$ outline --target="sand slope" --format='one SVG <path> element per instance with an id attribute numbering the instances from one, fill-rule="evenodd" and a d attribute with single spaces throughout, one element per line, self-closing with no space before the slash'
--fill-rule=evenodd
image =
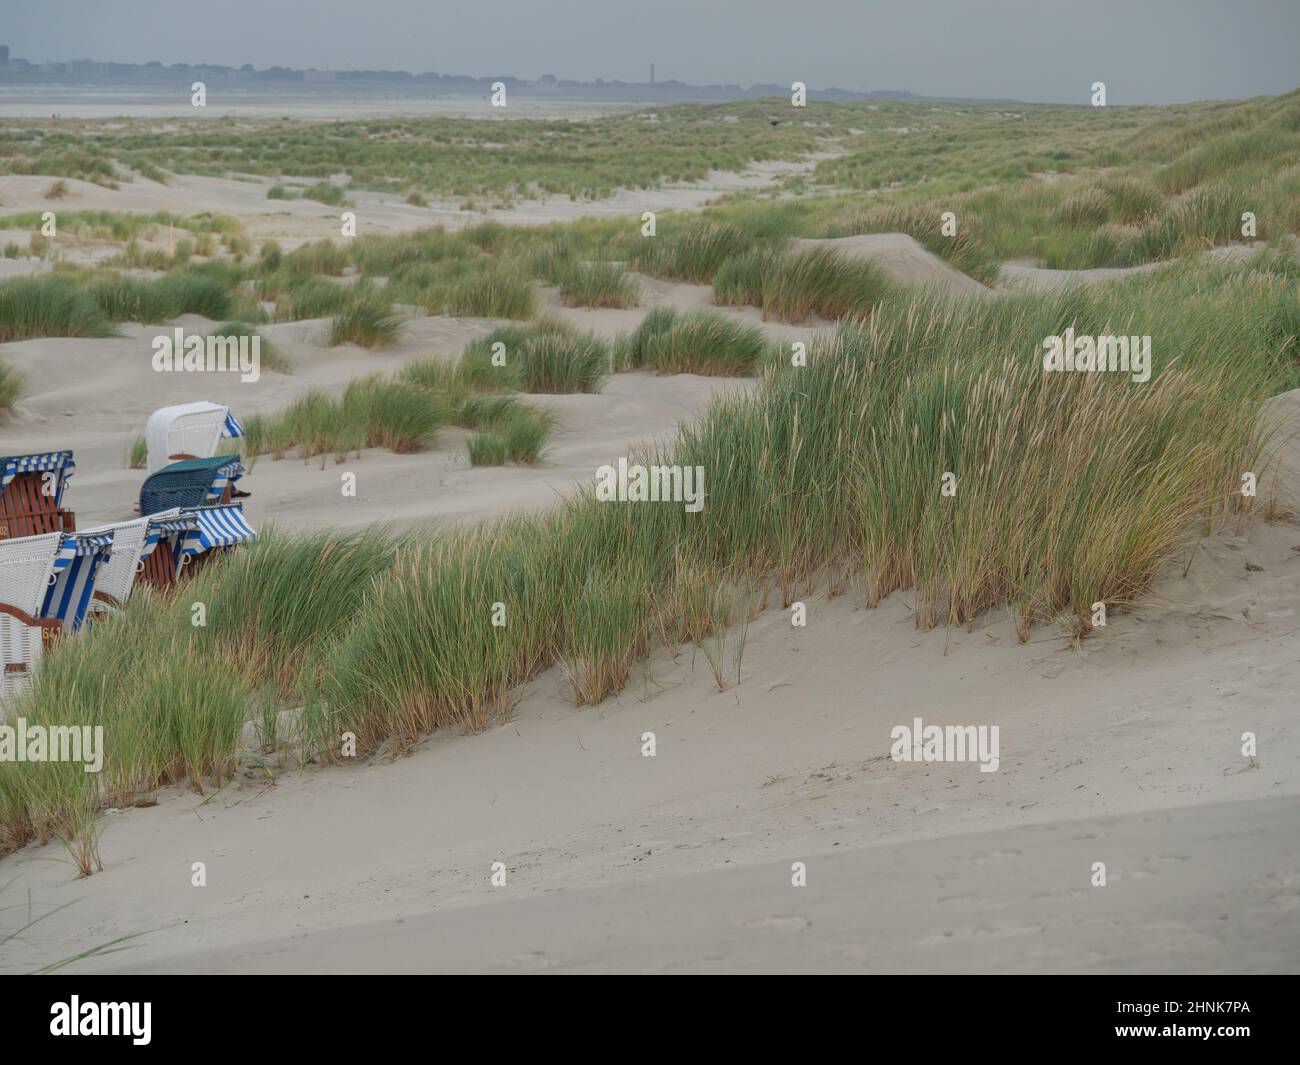
<path id="1" fill-rule="evenodd" d="M 933 286 L 945 292 L 960 296 L 989 294 L 991 290 L 931 252 L 909 235 L 897 233 L 880 233 L 829 239 L 803 239 L 792 241 L 799 248 L 830 247 L 849 257 L 870 259 L 878 265 L 891 280 L 905 284 Z"/>
<path id="2" fill-rule="evenodd" d="M 57 848 L 28 848 L 3 860 L 0 870 L 30 887 L 38 908 L 77 900 L 61 922 L 7 953 L 0 966 L 16 972 L 126 934 L 148 932 L 127 950 L 77 967 L 182 971 L 321 969 L 485 970 L 552 966 L 593 970 L 805 969 L 1267 971 L 1300 969 L 1300 731 L 1293 720 L 1300 626 L 1300 528 L 1254 521 L 1204 541 L 1187 578 L 1178 558 L 1149 598 L 1080 646 L 1047 628 L 1018 645 L 1010 618 L 989 614 L 970 630 L 915 631 L 906 594 L 867 611 L 857 591 L 833 600 L 810 594 L 808 628 L 793 629 L 785 612 L 769 608 L 749 627 L 737 685 L 734 631 L 722 652 L 727 688 L 719 692 L 702 653 L 658 654 L 617 700 L 576 710 L 558 669 L 523 690 L 512 721 L 479 736 L 435 735 L 408 758 L 287 774 L 273 788 L 254 774 L 207 801 L 173 789 L 155 807 L 105 818 L 104 873 L 79 883 Z M 918 716 L 930 723 L 999 725 L 1002 766 L 993 774 L 968 764 L 892 762 L 889 730 Z M 1273 405 L 1300 426 L 1300 392 Z M 807 862 L 808 888 L 790 886 L 791 862 Z M 1242 732 L 1258 735 L 1257 759 L 1241 756 Z M 1094 861 L 1108 864 L 1107 887 L 1089 885 Z M 206 862 L 207 887 L 190 886 L 192 862 Z M 506 887 L 488 883 L 494 861 L 508 867 Z M 641 757 L 643 732 L 657 734 L 657 756 Z M 1286 454 L 1291 477 L 1300 458 L 1293 439 Z"/>
<path id="3" fill-rule="evenodd" d="M 22 372 L 28 387 L 13 416 L 0 421 L 0 455 L 73 448 L 78 466 L 65 500 L 83 526 L 130 517 L 146 472 L 127 468 L 132 439 L 141 434 L 149 414 L 162 405 L 204 399 L 227 404 L 240 417 L 279 409 L 310 388 L 340 393 L 350 381 L 371 373 L 392 373 L 408 362 L 428 357 L 455 359 L 469 342 L 502 323 L 496 320 L 423 317 L 406 321 L 399 343 L 374 353 L 351 345 L 323 347 L 326 320 L 274 324 L 258 327 L 293 364 L 289 374 L 264 370 L 258 382 L 242 382 L 235 374 L 156 373 L 152 366 L 152 339 L 179 326 L 189 333 L 203 333 L 218 324 L 193 315 L 160 325 L 123 324 L 116 339 L 43 338 L 0 345 L 0 359 Z M 698 418 L 713 395 L 754 386 L 754 381 L 636 373 L 611 376 L 598 395 L 524 396 L 524 401 L 556 411 L 560 422 L 541 466 L 471 470 L 465 450 L 468 433 L 451 427 L 440 432 L 431 450 L 408 456 L 371 448 L 339 466 L 332 457 L 313 460 L 259 458 L 244 484 L 253 494 L 244 504 L 255 523 L 273 520 L 283 528 L 354 527 L 383 521 L 400 528 L 432 519 L 476 518 L 549 505 L 577 481 L 590 484 L 596 468 L 640 444 L 668 438 L 679 421 Z M 609 337 L 634 327 L 659 294 L 668 301 L 691 305 L 696 287 L 654 283 L 645 307 L 624 311 L 556 310 L 583 327 Z M 811 337 L 812 328 L 761 323 L 773 337 Z M 357 497 L 342 498 L 340 472 L 357 474 Z M 758 320 L 753 308 L 728 312 L 736 317 Z"/>

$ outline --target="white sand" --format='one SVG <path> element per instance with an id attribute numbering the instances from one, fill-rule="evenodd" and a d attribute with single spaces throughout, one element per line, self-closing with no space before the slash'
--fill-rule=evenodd
<path id="1" fill-rule="evenodd" d="M 1009 618 L 989 614 L 971 630 L 915 631 L 907 594 L 867 611 L 857 588 L 834 600 L 810 593 L 808 628 L 795 630 L 782 610 L 764 611 L 748 630 L 739 684 L 735 679 L 736 632 L 722 652 L 729 680 L 721 693 L 701 652 L 657 653 L 622 695 L 600 707 L 576 709 L 558 669 L 524 688 L 511 721 L 480 736 L 435 735 L 405 759 L 282 774 L 274 787 L 252 773 L 207 800 L 170 788 L 157 806 L 104 817 L 103 873 L 81 882 L 57 844 L 0 859 L 0 884 L 14 877 L 38 913 L 73 904 L 0 952 L 0 971 L 22 972 L 123 936 L 145 933 L 122 952 L 76 964 L 78 971 L 1295 971 L 1300 965 L 1300 735 L 1294 720 L 1300 601 L 1300 531 L 1255 521 L 1200 546 L 1188 577 L 1176 563 L 1144 601 L 1078 647 L 1048 628 L 1020 646 Z M 249 384 L 152 373 L 149 340 L 160 328 L 128 326 L 117 341 L 45 339 L 0 346 L 0 356 L 30 379 L 19 413 L 0 427 L 0 454 L 73 446 L 79 466 L 67 499 L 82 525 L 128 516 L 144 472 L 123 469 L 127 446 L 154 407 L 199 397 L 229 402 L 240 415 L 275 408 L 310 386 L 339 390 L 353 377 L 427 355 L 453 356 L 494 322 L 433 318 L 410 321 L 399 345 L 385 353 L 319 346 L 320 322 L 267 328 L 296 369 Z M 370 452 L 340 468 L 358 473 L 359 499 L 340 497 L 338 465 L 261 459 L 248 481 L 252 519 L 297 528 L 473 519 L 548 503 L 607 460 L 699 413 L 710 395 L 752 383 L 636 374 L 614 377 L 600 396 L 530 397 L 562 413 L 563 427 L 543 468 L 468 470 L 458 430 L 422 456 Z M 929 723 L 998 725 L 1002 767 L 891 762 L 890 730 L 919 716 Z M 642 279 L 643 307 L 630 311 L 551 310 L 604 336 L 629 328 L 653 305 L 707 306 L 708 288 Z M 877 255 L 894 276 L 961 287 L 965 282 L 909 239 L 893 235 L 844 245 Z M 178 178 L 174 210 L 256 210 L 256 183 Z M 251 225 L 298 240 L 327 234 L 331 209 L 299 204 Z M 85 203 L 155 209 L 142 181 L 115 193 L 77 187 Z M 387 226 L 427 225 L 428 212 L 388 203 Z M 807 339 L 818 326 L 763 325 L 776 339 Z M 1277 402 L 1292 428 L 1300 427 L 1300 391 Z M 1300 450 L 1293 440 L 1284 460 L 1293 486 L 1300 475 Z M 1260 737 L 1254 764 L 1239 754 L 1243 731 Z M 794 861 L 807 863 L 808 887 L 790 886 Z M 1107 863 L 1108 886 L 1089 886 L 1095 861 Z M 657 757 L 640 756 L 643 732 L 657 734 Z M 194 861 L 207 864 L 207 887 L 190 886 Z M 505 887 L 488 882 L 494 861 L 508 867 Z M 725 312 L 758 321 L 755 309 Z"/>
<path id="2" fill-rule="evenodd" d="M 479 736 L 437 735 L 405 759 L 285 774 L 274 788 L 253 776 L 207 800 L 171 788 L 157 807 L 107 816 L 101 848 L 107 871 L 81 882 L 56 847 L 24 849 L 0 866 L 32 891 L 37 908 L 76 903 L 0 959 L 0 968 L 19 971 L 131 933 L 147 932 L 124 952 L 78 964 L 75 969 L 172 971 L 555 970 L 1293 971 L 1300 963 L 1300 731 L 1294 726 L 1300 569 L 1296 525 L 1250 522 L 1241 537 L 1222 531 L 1203 545 L 1187 578 L 1177 563 L 1140 606 L 1079 646 L 1044 628 L 1020 646 L 1009 618 L 990 614 L 971 630 L 915 631 L 906 594 L 866 611 L 856 590 L 833 601 L 811 595 L 807 630 L 793 629 L 780 609 L 764 611 L 748 630 L 739 685 L 734 683 L 735 632 L 724 651 L 729 687 L 719 693 L 702 653 L 658 654 L 622 695 L 598 708 L 575 709 L 556 669 L 522 691 L 512 722 Z M 988 775 L 974 765 L 892 763 L 889 730 L 916 717 L 940 724 L 998 724 L 1002 766 Z M 1300 425 L 1300 391 L 1278 402 L 1293 429 Z M 1260 737 L 1255 765 L 1239 751 L 1244 730 Z M 1290 477 L 1300 471 L 1300 448 L 1293 439 L 1284 460 Z M 790 886 L 793 861 L 807 863 L 808 887 Z M 1089 886 L 1093 862 L 1107 863 L 1107 887 Z M 207 864 L 207 887 L 190 886 L 192 862 Z M 640 756 L 643 732 L 657 734 L 657 757 Z M 494 861 L 508 867 L 506 887 L 488 883 Z"/>
<path id="3" fill-rule="evenodd" d="M 890 279 L 900 283 L 935 287 L 958 296 L 987 295 L 990 291 L 987 287 L 953 267 L 906 234 L 887 233 L 859 235 L 841 238 L 795 240 L 795 246 L 809 248 L 822 246 L 834 248 L 847 257 L 870 259 L 876 263 Z"/>
<path id="4" fill-rule="evenodd" d="M 349 207 L 332 207 L 309 199 L 267 200 L 267 190 L 278 183 L 297 187 L 316 183 L 305 178 L 293 183 L 246 175 L 222 178 L 183 174 L 171 176 L 166 186 L 142 177 L 113 189 L 74 179 L 65 179 L 69 195 L 55 201 L 44 198 L 52 178 L 17 174 L 4 177 L 1 216 L 36 211 L 72 212 L 94 210 L 173 213 L 178 217 L 210 212 L 237 216 L 255 243 L 274 238 L 287 250 L 316 239 L 341 239 L 340 213 L 348 209 L 357 215 L 357 235 L 394 234 L 437 225 L 455 230 L 490 220 L 511 225 L 541 225 L 590 217 L 626 217 L 639 228 L 642 211 L 694 210 L 733 192 L 770 189 L 784 176 L 809 173 L 826 153 L 796 162 L 755 162 L 739 173 L 714 171 L 701 181 L 671 183 L 655 189 L 623 190 L 599 201 L 572 200 L 568 196 L 548 195 L 533 199 L 518 199 L 509 207 L 495 206 L 492 197 L 475 197 L 477 209 L 465 210 L 465 198 L 429 200 L 428 207 L 415 207 L 396 194 L 348 190 Z M 92 258 L 71 238 L 57 247 L 66 259 Z M 29 233 L 8 236 L 25 246 Z M 102 255 L 121 250 L 104 244 L 98 250 Z"/>

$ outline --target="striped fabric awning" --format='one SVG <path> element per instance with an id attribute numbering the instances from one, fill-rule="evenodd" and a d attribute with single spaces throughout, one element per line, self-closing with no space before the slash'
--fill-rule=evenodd
<path id="1" fill-rule="evenodd" d="M 72 534 L 65 537 L 54 564 L 51 584 L 46 594 L 41 617 L 62 619 L 65 628 L 74 630 L 80 626 L 93 594 L 96 574 L 100 566 L 111 554 L 114 534 L 112 530 L 102 533 L 88 533 Z"/>
<path id="2" fill-rule="evenodd" d="M 239 480 L 246 471 L 246 467 L 240 461 L 236 460 L 219 469 L 214 476 L 213 481 L 207 492 L 207 499 L 210 503 L 220 499 L 227 485 Z"/>
<path id="3" fill-rule="evenodd" d="M 150 518 L 145 540 L 142 545 L 140 559 L 145 559 L 152 553 L 162 539 L 174 537 L 181 539 L 187 534 L 197 529 L 199 520 L 193 511 L 184 511 L 178 514 L 168 514 L 164 517 L 158 516 Z"/>
<path id="4" fill-rule="evenodd" d="M 76 469 L 71 449 L 53 452 L 4 457 L 0 459 L 0 488 L 7 487 L 18 474 L 32 472 L 59 471 L 57 496 L 61 496 L 64 482 Z"/>
<path id="5" fill-rule="evenodd" d="M 237 420 L 233 414 L 227 412 L 222 432 L 222 435 L 226 438 L 240 438 L 245 436 L 245 431 L 241 423 Z"/>
<path id="6" fill-rule="evenodd" d="M 54 572 L 58 572 L 72 564 L 76 558 L 102 553 L 106 555 L 110 553 L 114 535 L 112 531 L 101 533 L 77 533 L 66 535 L 54 564 Z"/>
<path id="7" fill-rule="evenodd" d="M 183 543 L 182 552 L 188 556 L 194 556 L 217 547 L 223 547 L 246 542 L 256 539 L 256 533 L 245 519 L 240 503 L 222 506 L 201 508 L 193 512 L 197 518 L 197 528 L 187 534 Z"/>

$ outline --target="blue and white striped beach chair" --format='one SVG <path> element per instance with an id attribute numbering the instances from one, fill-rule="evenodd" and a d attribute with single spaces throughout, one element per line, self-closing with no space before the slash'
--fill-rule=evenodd
<path id="1" fill-rule="evenodd" d="M 141 488 L 139 508 L 142 517 L 178 507 L 186 509 L 228 501 L 234 484 L 246 471 L 238 455 L 225 455 L 176 462 L 149 476 Z"/>
<path id="2" fill-rule="evenodd" d="M 96 580 L 111 556 L 114 540 L 114 531 L 104 532 L 86 532 L 65 534 L 57 557 L 41 611 L 42 618 L 60 620 L 65 631 L 75 631 L 80 628 L 95 592 Z"/>
<path id="3" fill-rule="evenodd" d="M 186 534 L 197 527 L 197 520 L 193 514 L 174 508 L 163 513 L 84 530 L 93 533 L 113 532 L 113 553 L 97 574 L 90 610 L 101 612 L 124 606 L 129 600 L 137 579 L 150 567 L 155 565 L 164 577 L 162 581 L 144 579 L 149 583 L 173 584 L 179 563 L 180 542 Z"/>
<path id="4" fill-rule="evenodd" d="M 257 535 L 247 520 L 240 503 L 227 503 L 218 505 L 190 508 L 181 508 L 153 515 L 148 519 L 157 526 L 157 539 L 151 555 L 147 558 L 139 579 L 156 587 L 167 588 L 175 584 L 186 568 L 202 562 L 235 546 L 255 540 Z"/>
<path id="5" fill-rule="evenodd" d="M 144 519 L 148 524 L 148 529 L 142 549 L 138 580 L 159 589 L 171 588 L 177 581 L 182 563 L 181 547 L 188 534 L 197 529 L 197 516 L 192 509 L 173 508 L 150 516 Z"/>

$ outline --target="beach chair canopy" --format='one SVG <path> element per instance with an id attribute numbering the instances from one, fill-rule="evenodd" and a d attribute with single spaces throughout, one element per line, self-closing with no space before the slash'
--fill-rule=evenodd
<path id="1" fill-rule="evenodd" d="M 7 489 L 20 473 L 51 473 L 51 477 L 41 479 L 51 486 L 51 491 L 45 493 L 57 506 L 61 503 L 63 491 L 67 480 L 76 468 L 71 449 L 0 458 L 0 489 Z"/>
<path id="2" fill-rule="evenodd" d="M 170 541 L 179 543 L 188 533 L 198 528 L 198 519 L 195 511 L 172 508 L 170 510 L 150 515 L 144 520 L 149 524 L 140 559 L 148 557 L 162 543 Z"/>
<path id="3" fill-rule="evenodd" d="M 142 487 L 139 507 L 141 515 L 149 515 L 176 508 L 187 509 L 219 502 L 226 488 L 240 478 L 246 470 L 236 455 L 224 455 L 176 462 L 149 476 Z"/>
<path id="4" fill-rule="evenodd" d="M 147 467 L 150 473 L 159 471 L 171 462 L 173 456 L 186 455 L 196 458 L 206 458 L 214 455 L 221 439 L 243 437 L 245 431 L 226 406 L 205 401 L 160 408 L 151 415 L 146 425 Z"/>
<path id="5" fill-rule="evenodd" d="M 40 616 L 60 620 L 66 630 L 76 630 L 82 623 L 96 588 L 97 578 L 110 558 L 113 550 L 115 532 L 111 530 L 104 532 L 80 532 L 65 535 L 54 563 L 53 578 L 49 583 Z"/>
<path id="6" fill-rule="evenodd" d="M 72 527 L 71 515 L 61 512 L 60 508 L 67 481 L 75 468 L 71 450 L 58 451 L 0 457 L 0 537 L 24 537 L 49 533 Z"/>
<path id="7" fill-rule="evenodd" d="M 240 502 L 197 508 L 192 512 L 196 526 L 186 534 L 182 542 L 182 554 L 191 557 L 213 549 L 232 546 L 256 540 L 257 534 L 247 521 Z"/>

